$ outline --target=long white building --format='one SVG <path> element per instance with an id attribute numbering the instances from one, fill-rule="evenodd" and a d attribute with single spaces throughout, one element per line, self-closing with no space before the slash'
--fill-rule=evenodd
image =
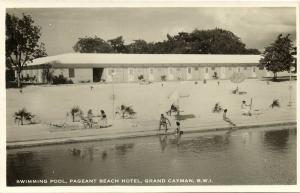
<path id="1" fill-rule="evenodd" d="M 98 82 L 102 80 L 108 82 L 131 82 L 138 81 L 138 77 L 142 75 L 145 80 L 154 81 L 160 81 L 163 75 L 167 81 L 184 80 L 195 80 L 212 79 L 215 74 L 221 79 L 227 79 L 235 72 L 240 72 L 245 74 L 247 78 L 259 78 L 265 76 L 271 76 L 273 75 L 265 70 L 260 70 L 257 66 L 261 57 L 260 55 L 203 55 L 165 54 L 106 54 L 90 53 L 88 54 L 78 53 L 65 54 L 45 57 L 36 59 L 26 65 L 28 66 L 22 72 L 22 76 L 36 77 L 37 82 L 45 82 L 45 71 L 51 72 L 52 76 L 57 76 L 61 75 L 71 80 L 75 83 L 80 82 Z"/>

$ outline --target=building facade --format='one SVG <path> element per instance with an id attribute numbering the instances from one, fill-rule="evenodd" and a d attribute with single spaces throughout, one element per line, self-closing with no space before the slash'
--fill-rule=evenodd
<path id="1" fill-rule="evenodd" d="M 47 73 L 53 76 L 62 76 L 73 81 L 74 83 L 89 82 L 98 82 L 102 81 L 109 82 L 135 82 L 141 79 L 149 81 L 160 81 L 163 79 L 167 81 L 189 80 L 192 81 L 217 78 L 222 79 L 229 79 L 234 72 L 241 72 L 248 78 L 259 78 L 273 75 L 269 72 L 258 68 L 257 66 L 261 57 L 260 55 L 199 55 L 167 54 L 163 55 L 159 54 L 96 54 L 70 53 L 61 55 L 45 57 L 36 59 L 32 62 L 27 64 L 27 66 L 22 72 L 22 77 L 35 77 L 35 81 L 39 83 L 45 82 Z"/>

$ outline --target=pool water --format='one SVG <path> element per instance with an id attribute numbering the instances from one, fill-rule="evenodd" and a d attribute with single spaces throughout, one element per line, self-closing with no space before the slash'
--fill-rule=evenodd
<path id="1" fill-rule="evenodd" d="M 247 185 L 296 184 L 296 128 L 265 128 L 263 129 L 252 129 L 231 131 L 187 134 L 180 136 L 172 135 L 124 139 L 84 143 L 57 145 L 7 150 L 7 186 L 14 186 L 73 185 L 192 185 Z"/>

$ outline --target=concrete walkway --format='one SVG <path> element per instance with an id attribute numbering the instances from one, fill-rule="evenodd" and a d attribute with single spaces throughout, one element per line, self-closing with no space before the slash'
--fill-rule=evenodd
<path id="1" fill-rule="evenodd" d="M 113 126 L 106 128 L 85 128 L 79 123 L 71 123 L 64 127 L 55 127 L 45 124 L 41 124 L 18 126 L 11 126 L 7 128 L 7 149 L 55 144 L 72 143 L 88 141 L 95 141 L 122 138 L 139 137 L 152 136 L 160 134 L 158 131 L 158 120 L 137 120 L 133 119 L 131 120 L 113 120 Z M 236 115 L 230 118 L 238 126 L 234 128 L 226 122 L 222 120 L 222 113 L 218 114 L 214 114 L 207 117 L 199 117 L 188 119 L 181 121 L 181 130 L 185 133 L 207 132 L 210 131 L 236 129 L 256 128 L 260 127 L 281 126 L 287 126 L 296 127 L 296 108 L 284 108 L 275 110 L 271 109 L 261 114 L 257 113 L 257 115 L 249 116 Z M 168 131 L 172 134 L 175 130 L 175 120 L 171 118 L 172 128 Z"/>

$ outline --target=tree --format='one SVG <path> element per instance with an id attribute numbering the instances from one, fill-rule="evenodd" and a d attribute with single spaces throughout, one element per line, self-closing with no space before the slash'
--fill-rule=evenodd
<path id="1" fill-rule="evenodd" d="M 167 33 L 167 40 L 162 42 L 158 42 L 154 44 L 155 50 L 151 49 L 148 43 L 148 49 L 151 53 L 164 54 L 260 54 L 259 50 L 255 49 L 247 49 L 242 41 L 233 33 L 229 31 L 217 28 L 216 29 L 206 30 L 200 30 L 196 29 L 190 33 L 184 32 L 180 32 L 176 35 L 172 36 Z"/>
<path id="2" fill-rule="evenodd" d="M 148 43 L 144 40 L 138 39 L 140 40 L 134 40 L 134 42 L 128 45 L 129 53 L 144 54 L 148 53 L 149 52 Z"/>
<path id="3" fill-rule="evenodd" d="M 75 52 L 86 53 L 113 53 L 114 51 L 112 47 L 107 42 L 100 38 L 96 36 L 94 38 L 90 37 L 80 38 L 79 39 L 73 47 L 73 49 Z"/>
<path id="4" fill-rule="evenodd" d="M 290 71 L 291 67 L 296 64 L 294 64 L 293 50 L 293 46 L 292 42 L 290 38 L 290 34 L 284 36 L 280 33 L 277 38 L 274 43 L 273 43 L 269 46 L 265 48 L 265 50 L 262 55 L 263 56 L 259 63 L 258 67 L 261 69 L 267 68 L 265 69 L 273 72 L 273 80 L 275 81 L 277 78 L 277 73 L 279 72 L 286 71 Z"/>
<path id="5" fill-rule="evenodd" d="M 128 51 L 125 45 L 124 46 L 124 41 L 122 36 L 120 36 L 114 39 L 108 40 L 108 42 L 114 50 L 115 53 L 127 53 Z"/>
<path id="6" fill-rule="evenodd" d="M 197 54 L 246 54 L 261 53 L 256 49 L 246 49 L 245 45 L 241 40 L 240 38 L 230 31 L 218 28 L 214 28 L 216 29 L 206 30 L 201 30 L 195 29 L 189 36 L 190 48 L 190 52 L 188 53 Z"/>
<path id="7" fill-rule="evenodd" d="M 292 72 L 293 73 L 297 73 L 297 56 L 296 58 L 297 52 L 297 47 L 295 46 L 292 51 L 291 53 L 294 57 L 295 55 L 294 60 L 293 65 L 292 65 L 294 69 Z"/>
<path id="8" fill-rule="evenodd" d="M 22 122 L 21 123 L 22 126 L 24 123 L 24 119 L 30 122 L 31 123 L 33 123 L 32 120 L 34 116 L 33 114 L 29 112 L 24 108 L 21 109 L 14 113 L 15 122 L 18 121 Z M 18 123 L 19 125 L 19 122 Z"/>
<path id="9" fill-rule="evenodd" d="M 196 29 L 190 33 L 186 32 L 180 32 L 176 35 L 173 36 L 167 33 L 166 40 L 159 42 L 153 42 L 147 43 L 145 40 L 141 39 L 134 40 L 134 42 L 130 44 L 125 45 L 124 40 L 122 36 L 112 39 L 108 40 L 107 43 L 101 39 L 101 44 L 94 43 L 94 39 L 84 42 L 84 46 L 77 48 L 76 44 L 73 48 L 76 52 L 89 53 L 100 52 L 97 50 L 102 50 L 101 53 L 108 53 L 112 52 L 117 53 L 150 54 L 260 54 L 259 50 L 255 49 L 247 49 L 244 43 L 233 33 L 229 31 L 217 28 L 216 29 L 206 30 L 200 30 Z M 102 47 L 104 43 L 106 48 L 108 43 L 110 49 L 103 51 L 103 48 L 97 48 Z"/>
<path id="10" fill-rule="evenodd" d="M 21 85 L 20 80 L 21 72 L 25 66 L 35 58 L 42 57 L 47 55 L 45 49 L 44 44 L 39 42 L 41 35 L 41 27 L 34 25 L 34 22 L 31 16 L 23 14 L 21 19 L 13 15 L 6 14 L 6 64 L 17 72 L 17 79 L 18 87 L 22 86 Z"/>

